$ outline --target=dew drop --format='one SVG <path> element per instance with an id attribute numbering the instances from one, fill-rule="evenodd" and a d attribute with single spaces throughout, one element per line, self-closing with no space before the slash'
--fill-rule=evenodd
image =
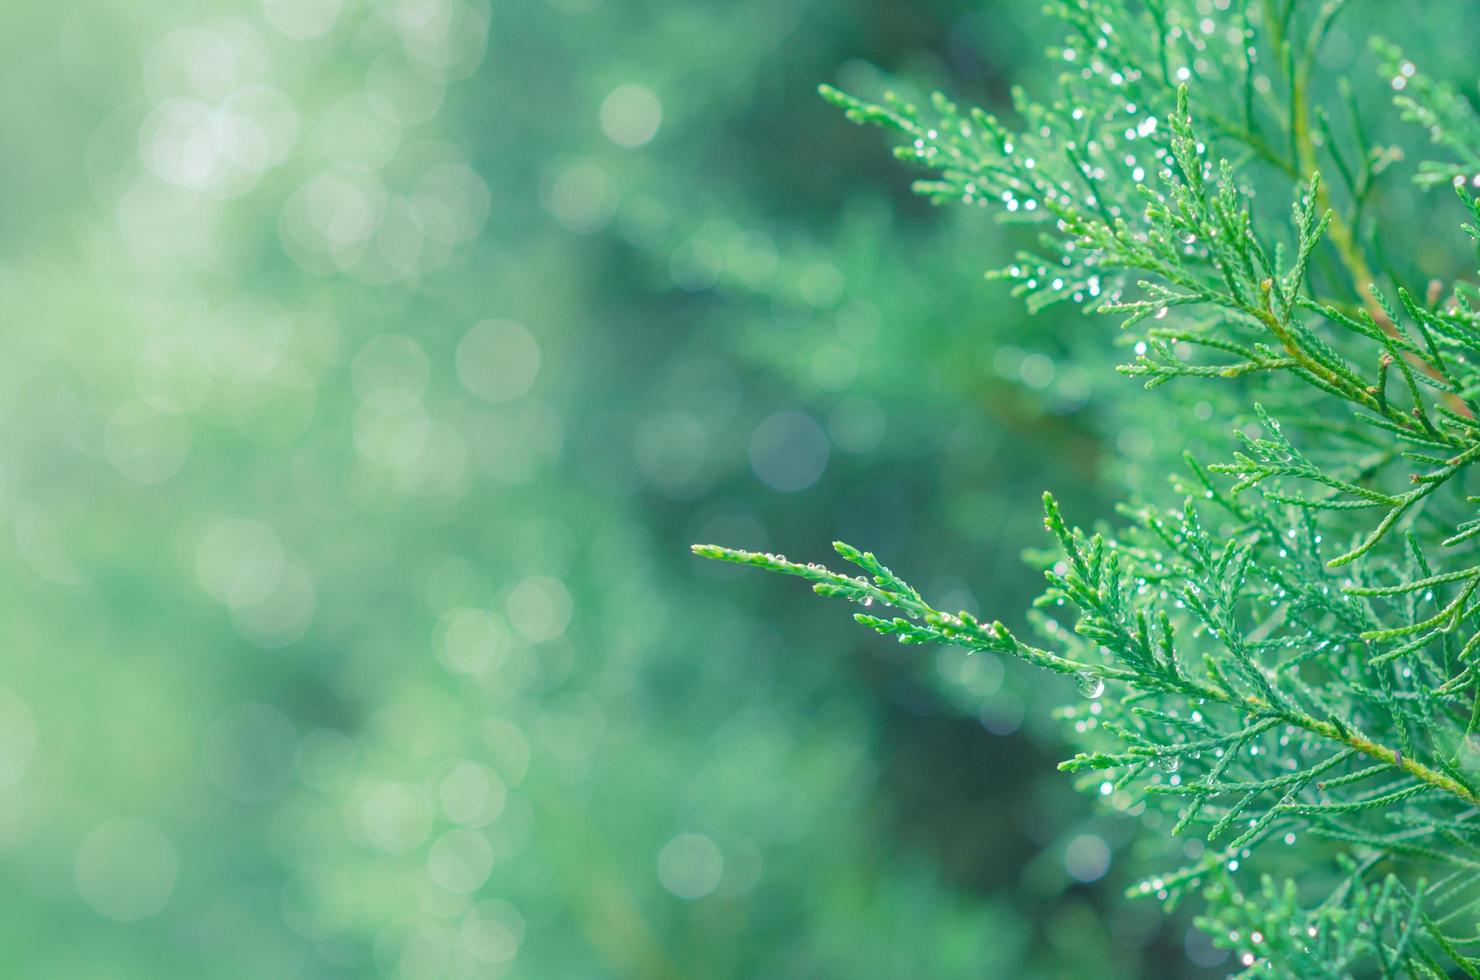
<path id="1" fill-rule="evenodd" d="M 1080 694 L 1087 698 L 1094 699 L 1100 697 L 1104 689 L 1104 679 L 1088 671 L 1082 671 L 1078 673 L 1077 686 Z"/>

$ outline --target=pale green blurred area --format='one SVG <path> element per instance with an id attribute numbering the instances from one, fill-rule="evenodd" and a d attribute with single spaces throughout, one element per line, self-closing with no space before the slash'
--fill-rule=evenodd
<path id="1" fill-rule="evenodd" d="M 973 977 L 1173 975 L 1187 925 L 1117 899 L 1127 879 L 1110 860 L 1129 828 L 1104 823 L 1052 772 L 1054 687 L 1008 664 L 873 644 L 793 591 L 697 565 L 685 550 L 697 538 L 822 555 L 842 535 L 924 574 L 972 575 L 921 582 L 959 606 L 1022 609 L 1035 587 L 1016 555 L 1035 538 L 1035 497 L 1048 482 L 1098 507 L 1091 378 L 1048 359 L 1059 343 L 978 278 L 1004 251 L 980 217 L 926 214 L 873 136 L 850 129 L 812 94 L 818 80 L 877 86 L 882 69 L 929 82 L 950 75 L 988 99 L 1043 39 L 1031 5 L 808 3 L 679 4 L 582 0 L 274 0 L 240 3 L 12 3 L 0 17 L 3 207 L 0 218 L 0 576 L 5 667 L 0 676 L 0 957 L 6 975 L 32 977 Z"/>

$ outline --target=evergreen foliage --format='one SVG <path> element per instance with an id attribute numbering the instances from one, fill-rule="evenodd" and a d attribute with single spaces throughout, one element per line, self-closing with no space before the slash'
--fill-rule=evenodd
<path id="1" fill-rule="evenodd" d="M 1372 42 L 1373 80 L 1327 78 L 1319 54 L 1344 0 L 1265 0 L 1244 6 L 1193 0 L 1076 0 L 1049 7 L 1065 26 L 1058 90 L 1045 102 L 1015 92 L 1016 124 L 935 96 L 926 110 L 894 96 L 875 104 L 823 87 L 850 118 L 899 135 L 898 155 L 933 172 L 916 186 L 930 200 L 996 207 L 1007 220 L 1033 224 L 1040 242 L 999 273 L 1036 310 L 1066 301 L 1118 316 L 1135 356 L 1119 370 L 1177 398 L 1220 384 L 1242 412 L 1216 459 L 1192 458 L 1162 486 L 1133 486 L 1122 529 L 1078 530 L 1045 494 L 1045 523 L 1058 549 L 1040 560 L 1047 581 L 1030 643 L 1000 623 L 937 608 L 871 554 L 839 542 L 837 552 L 862 575 L 704 544 L 696 554 L 802 577 L 819 593 L 863 605 L 855 620 L 902 643 L 943 643 L 1009 655 L 1076 679 L 1082 702 L 1061 711 L 1081 750 L 1062 765 L 1113 806 L 1209 844 L 1187 863 L 1150 876 L 1132 891 L 1172 903 L 1200 895 L 1202 928 L 1236 955 L 1246 975 L 1480 977 L 1480 620 L 1479 497 L 1465 494 L 1470 469 L 1480 456 L 1480 291 L 1464 280 L 1464 232 L 1480 239 L 1480 120 L 1467 97 L 1423 74 L 1389 41 Z M 1430 155 L 1414 174 L 1419 187 L 1453 186 L 1453 248 L 1424 251 L 1425 269 L 1393 248 L 1402 238 L 1381 206 L 1405 158 Z M 1372 94 L 1391 88 L 1398 116 L 1428 131 L 1401 149 L 1369 138 Z"/>

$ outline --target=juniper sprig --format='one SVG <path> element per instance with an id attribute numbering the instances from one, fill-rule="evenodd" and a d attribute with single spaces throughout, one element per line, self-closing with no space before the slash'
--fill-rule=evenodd
<path id="1" fill-rule="evenodd" d="M 1438 158 L 1416 167 L 1417 186 L 1452 185 L 1454 225 L 1480 239 L 1480 121 L 1470 99 L 1423 73 L 1389 41 L 1372 42 L 1373 85 L 1327 77 L 1320 56 L 1338 19 L 1349 14 L 1345 0 L 1265 0 L 1244 5 L 1187 0 L 1077 0 L 1050 5 L 1066 36 L 1048 55 L 1064 68 L 1049 100 L 1014 92 L 1015 124 L 936 95 L 924 110 L 895 95 L 873 104 L 824 86 L 822 93 L 854 119 L 897 134 L 900 157 L 933 171 L 916 189 L 934 201 L 996 207 L 1006 220 L 1036 224 L 1040 242 L 999 273 L 1036 311 L 1064 301 L 1119 315 L 1137 356 L 1119 369 L 1153 389 L 1225 384 L 1246 409 L 1220 460 L 1187 459 L 1171 505 L 1127 505 L 1123 530 L 1089 533 L 1070 526 L 1047 494 L 1045 523 L 1059 550 L 1046 569 L 1037 647 L 997 623 L 939 610 L 869 553 L 838 543 L 838 554 L 862 575 L 704 544 L 696 554 L 804 578 L 819 593 L 867 606 L 854 619 L 903 643 L 944 643 L 1014 656 L 1075 679 L 1087 704 L 1062 711 L 1082 751 L 1061 765 L 1122 811 L 1166 814 L 1176 833 L 1209 842 L 1198 859 L 1147 878 L 1133 890 L 1171 903 L 1196 894 L 1204 904 L 1199 925 L 1235 955 L 1246 975 L 1480 977 L 1480 532 L 1480 500 L 1463 489 L 1480 452 L 1480 316 L 1462 237 L 1394 262 L 1385 207 L 1402 160 L 1423 148 L 1374 142 L 1373 92 L 1392 89 L 1398 119 L 1419 124 Z M 1157 487 L 1132 487 L 1135 499 L 1165 497 Z"/>

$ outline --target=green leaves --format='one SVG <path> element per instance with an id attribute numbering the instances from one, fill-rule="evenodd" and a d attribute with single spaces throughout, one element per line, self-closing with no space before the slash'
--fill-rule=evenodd
<path id="1" fill-rule="evenodd" d="M 938 642 L 1014 655 L 1036 665 L 1062 673 L 1077 673 L 1091 668 L 1019 642 L 1001 622 L 981 623 L 968 612 L 948 613 L 933 609 L 918 593 L 874 557 L 843 542 L 834 542 L 836 553 L 872 576 L 850 576 L 833 571 L 818 563 L 794 563 L 782 555 L 750 552 L 713 545 L 693 545 L 691 551 L 699 557 L 755 567 L 808 580 L 817 594 L 857 603 L 869 608 L 895 609 L 904 615 L 889 619 L 866 613 L 854 614 L 855 621 L 906 644 Z"/>
<path id="2" fill-rule="evenodd" d="M 1363 845 L 1404 864 L 1430 864 L 1444 855 L 1427 841 L 1471 820 L 1480 801 L 1472 784 L 1446 761 L 1457 732 L 1452 693 L 1433 689 L 1440 670 L 1405 670 L 1397 681 L 1387 672 L 1384 644 L 1412 653 L 1407 637 L 1457 615 L 1480 581 L 1480 570 L 1437 574 L 1394 585 L 1333 588 L 1315 564 L 1299 569 L 1270 558 L 1309 527 L 1308 512 L 1265 499 L 1246 507 L 1215 498 L 1215 504 L 1239 523 L 1222 543 L 1205 527 L 1205 516 L 1189 497 L 1177 511 L 1141 510 L 1126 537 L 1087 536 L 1068 524 L 1052 495 L 1045 495 L 1045 524 L 1063 557 L 1046 570 L 1045 609 L 1074 609 L 1073 631 L 1055 630 L 1063 655 L 1023 644 L 1001 625 L 937 611 L 874 556 L 839 542 L 837 553 L 869 575 L 852 577 L 778 556 L 696 545 L 696 554 L 805 578 L 820 594 L 897 609 L 899 617 L 855 614 L 856 621 L 904 643 L 940 642 L 1008 654 L 1086 679 L 1080 691 L 1096 705 L 1095 744 L 1059 766 L 1071 773 L 1107 772 L 1114 800 L 1127 809 L 1139 802 L 1172 810 L 1176 835 L 1196 833 L 1223 848 L 1190 866 L 1158 876 L 1153 891 L 1168 901 L 1192 887 L 1227 888 L 1234 879 L 1218 877 L 1274 843 L 1303 836 Z M 1377 630 L 1367 600 L 1398 600 L 1458 583 L 1462 598 L 1445 604 L 1438 615 L 1401 629 Z M 1316 664 L 1327 674 L 1324 689 L 1309 683 Z M 1397 749 L 1373 738 L 1382 731 L 1400 740 Z"/>
<path id="3" fill-rule="evenodd" d="M 1217 849 L 1138 888 L 1169 902 L 1200 888 L 1208 904 L 1203 925 L 1250 970 L 1302 976 L 1478 974 L 1473 923 L 1480 905 L 1480 791 L 1480 570 L 1469 551 L 1480 524 L 1461 488 L 1480 453 L 1480 322 L 1469 286 L 1413 288 L 1371 272 L 1387 264 L 1366 233 L 1382 174 L 1403 152 L 1370 144 L 1354 87 L 1337 85 L 1349 102 L 1346 129 L 1315 103 L 1320 49 L 1345 3 L 1266 2 L 1216 20 L 1191 0 L 1128 4 L 1085 0 L 1051 6 L 1067 28 L 1058 91 L 1045 102 L 1015 92 L 1016 124 L 936 95 L 925 110 L 892 95 L 876 106 L 824 86 L 823 94 L 853 119 L 902 136 L 896 155 L 931 172 L 916 188 L 932 201 L 995 207 L 1004 220 L 1037 223 L 1040 243 L 998 274 L 1035 310 L 1066 301 L 1120 316 L 1137 356 L 1120 370 L 1153 388 L 1224 384 L 1247 404 L 1218 463 L 1192 465 L 1178 507 L 1127 506 L 1123 530 L 1078 531 L 1045 494 L 1045 525 L 1062 555 L 1045 568 L 1043 649 L 1022 643 L 1002 625 L 938 611 L 870 554 L 838 544 L 839 555 L 867 574 L 853 578 L 771 556 L 704 547 L 699 554 L 808 578 L 818 593 L 893 608 L 900 616 L 856 615 L 862 624 L 905 643 L 942 642 L 1008 654 L 1078 677 L 1094 710 L 1066 707 L 1081 749 L 1059 768 L 1091 777 L 1114 808 L 1165 813 L 1176 835 L 1197 834 Z M 1480 170 L 1480 118 L 1465 98 L 1424 76 L 1385 41 L 1373 45 L 1403 117 L 1419 122 L 1456 161 L 1421 165 L 1420 185 L 1449 179 L 1473 222 L 1462 227 L 1480 240 L 1480 207 L 1465 187 Z M 1294 840 L 1317 842 L 1314 872 L 1298 881 L 1271 874 L 1245 892 L 1237 869 Z M 1319 169 L 1336 170 L 1346 199 L 1337 201 Z M 1288 221 L 1259 202 L 1291 201 Z"/>

